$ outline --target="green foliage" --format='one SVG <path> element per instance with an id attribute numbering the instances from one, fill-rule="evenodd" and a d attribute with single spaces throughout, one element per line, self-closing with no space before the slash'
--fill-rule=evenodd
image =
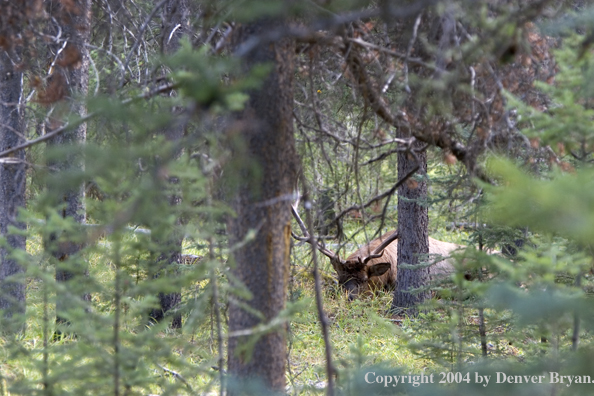
<path id="1" fill-rule="evenodd" d="M 593 66 L 594 58 L 591 51 L 580 51 L 579 45 L 580 37 L 575 35 L 567 38 L 563 46 L 553 52 L 559 69 L 551 83 L 538 81 L 534 84 L 549 98 L 550 104 L 548 108 L 544 109 L 532 107 L 511 95 L 507 95 L 511 105 L 518 108 L 519 114 L 518 120 L 523 127 L 521 131 L 531 138 L 540 140 L 542 145 L 551 145 L 560 155 L 565 155 L 565 150 L 575 152 L 578 156 L 586 154 L 594 142 L 593 121 L 594 111 L 592 107 L 594 96 L 594 87 L 593 82 L 594 70 Z"/>
<path id="2" fill-rule="evenodd" d="M 90 124 L 89 139 L 84 145 L 68 145 L 46 148 L 45 157 L 49 163 L 68 155 L 83 158 L 86 166 L 57 173 L 52 167 L 37 173 L 38 182 L 50 187 L 32 197 L 20 217 L 28 224 L 29 252 L 14 252 L 13 256 L 26 268 L 28 280 L 27 329 L 17 336 L 6 335 L 2 338 L 1 377 L 1 394 L 64 394 L 83 395 L 134 394 L 192 394 L 219 387 L 217 372 L 210 367 L 218 365 L 216 334 L 225 332 L 225 320 L 219 328 L 213 329 L 214 295 L 220 312 L 229 295 L 240 295 L 241 289 L 226 282 L 227 250 L 221 219 L 232 214 L 228 206 L 216 198 L 213 177 L 214 165 L 224 163 L 227 152 L 219 147 L 212 126 L 198 117 L 187 120 L 187 133 L 178 140 L 167 140 L 163 131 L 177 126 L 170 110 L 176 106 L 188 107 L 193 101 L 215 112 L 241 109 L 247 96 L 241 92 L 257 86 L 269 68 L 262 67 L 245 79 L 237 79 L 231 84 L 223 84 L 221 76 L 235 71 L 233 62 L 206 56 L 205 52 L 193 51 L 187 43 L 167 63 L 176 70 L 175 78 L 182 96 L 177 98 L 158 97 L 151 101 L 133 101 L 126 106 L 111 98 L 97 96 L 88 107 L 105 116 Z M 86 226 L 62 214 L 68 204 L 62 200 L 63 191 L 78 190 L 83 183 L 93 187 L 93 194 L 86 199 Z M 171 241 L 173 235 L 185 235 L 183 253 L 208 256 L 190 264 L 181 262 L 162 269 L 160 255 L 175 248 Z M 181 304 L 167 314 L 163 322 L 156 324 L 150 321 L 149 312 L 159 306 L 158 295 L 181 291 Z M 66 244 L 78 244 L 82 250 L 58 260 L 50 254 Z M 167 329 L 175 314 L 183 315 L 184 328 L 178 331 Z M 68 271 L 74 277 L 66 282 L 55 282 L 55 268 Z M 63 301 L 62 323 L 55 323 L 55 303 Z M 0 327 L 8 330 L 9 319 L 2 317 Z M 181 203 L 172 206 L 171 197 L 181 197 Z"/>
<path id="3" fill-rule="evenodd" d="M 225 317 L 227 301 L 250 298 L 250 292 L 229 275 L 229 252 L 237 246 L 227 246 L 225 218 L 234 214 L 224 200 L 239 179 L 260 177 L 259 170 L 245 157 L 238 126 L 227 124 L 229 114 L 243 110 L 249 91 L 258 88 L 272 66 L 256 66 L 247 76 L 234 58 L 215 55 L 209 45 L 196 49 L 184 39 L 178 52 L 151 63 L 144 59 L 129 68 L 139 71 L 148 65 L 168 67 L 178 96 L 165 95 L 122 103 L 111 95 L 96 95 L 87 106 L 101 115 L 88 123 L 88 143 L 33 150 L 30 161 L 49 164 L 70 155 L 84 159 L 85 166 L 57 173 L 50 167 L 34 168 L 29 178 L 27 209 L 19 214 L 27 226 L 28 251 L 10 252 L 28 271 L 13 281 L 27 282 L 27 329 L 10 334 L 11 319 L 0 318 L 0 395 L 206 394 L 220 390 L 221 372 L 228 334 Z M 551 145 L 559 157 L 521 168 L 519 159 L 491 158 L 486 165 L 496 185 L 473 184 L 462 165 L 445 165 L 441 153 L 430 149 L 428 178 L 432 237 L 470 245 L 454 257 L 458 272 L 430 286 L 436 293 L 417 320 L 388 316 L 391 290 L 349 303 L 332 278 L 333 271 L 325 257 L 320 258 L 324 299 L 340 394 L 545 394 L 587 394 L 585 387 L 532 384 L 479 384 L 474 381 L 439 385 L 439 372 L 490 375 L 537 375 L 554 371 L 564 375 L 593 375 L 592 259 L 594 175 L 588 160 L 592 146 L 592 53 L 583 50 L 584 37 L 570 37 L 554 54 L 560 69 L 553 84 L 536 84 L 551 101 L 548 109 L 536 109 L 508 94 L 508 110 L 516 110 L 521 133 L 541 146 Z M 297 149 L 302 159 L 302 173 L 319 205 L 325 193 L 331 208 L 319 208 L 316 225 L 319 231 L 345 208 L 366 203 L 398 182 L 395 131 L 382 126 L 347 86 L 316 72 L 311 47 L 299 52 L 295 111 Z M 288 379 L 290 394 L 319 394 L 325 386 L 323 345 L 310 270 L 310 247 L 298 244 L 293 250 L 290 302 L 280 316 L 251 330 L 242 350 L 249 354 L 262 334 L 286 328 L 289 342 Z M 328 246 L 344 255 L 396 225 L 396 196 L 362 209 L 360 218 L 342 218 L 339 227 L 331 224 L 339 239 L 326 241 Z M 464 14 L 466 5 L 478 13 L 476 27 L 498 32 L 484 42 L 471 39 L 443 55 L 455 58 L 469 53 L 468 64 L 499 52 L 501 44 L 516 40 L 521 33 L 511 20 L 491 18 L 489 5 L 473 2 L 438 6 L 437 13 Z M 428 105 L 426 117 L 451 116 L 456 109 L 449 93 L 458 76 L 431 79 L 412 73 L 408 82 L 418 89 L 419 102 Z M 206 3 L 204 14 L 230 12 L 238 21 L 289 12 L 283 2 Z M 87 226 L 64 216 L 63 192 L 84 186 L 89 193 L 85 199 Z M 437 383 L 394 387 L 367 383 L 365 374 L 380 376 L 433 374 Z M 152 323 L 148 313 L 159 306 L 159 295 L 181 291 L 181 303 L 159 323 Z M 201 256 L 194 261 L 163 266 L 163 256 L 175 248 L 175 237 L 183 236 L 183 253 Z M 525 244 L 513 258 L 485 251 L 514 243 L 521 238 Z M 395 109 L 405 103 L 403 80 L 387 93 Z M 329 3 L 329 11 L 359 10 L 361 2 L 348 0 Z M 82 246 L 76 253 L 57 258 L 51 254 L 70 242 Z M 181 125 L 185 131 L 178 140 L 167 139 L 164 131 Z M 75 276 L 67 282 L 55 282 L 56 267 Z M 261 394 L 266 390 L 256 382 L 239 392 Z M 182 330 L 168 328 L 175 314 L 183 315 Z M 475 131 L 457 124 L 454 131 L 466 139 Z M 36 108 L 30 121 L 41 122 L 48 110 Z M 61 322 L 56 324 L 56 302 L 65 302 Z M 114 43 L 116 57 L 126 59 L 123 43 Z M 419 38 L 428 51 L 436 50 L 422 31 Z M 257 230 L 251 231 L 241 243 L 251 243 Z M 474 224 L 468 232 L 451 223 Z M 101 77 L 118 74 L 110 68 L 102 71 Z M 140 2 L 145 13 L 152 12 L 151 4 Z M 94 75 L 91 86 L 100 87 L 100 79 Z M 220 186 L 219 174 L 226 174 L 226 185 Z M 92 57 L 101 68 L 98 51 Z M 479 331 L 484 317 L 484 340 Z M 156 35 L 156 24 L 147 29 Z"/>
<path id="4" fill-rule="evenodd" d="M 271 66 L 262 64 L 250 69 L 249 75 L 229 80 L 227 84 L 222 83 L 221 76 L 239 72 L 238 59 L 234 58 L 214 57 L 209 54 L 210 48 L 204 47 L 197 51 L 193 49 L 190 42 L 182 39 L 180 50 L 173 55 L 163 59 L 164 63 L 173 69 L 172 76 L 177 86 L 185 97 L 193 99 L 200 105 L 212 107 L 211 111 L 216 113 L 224 110 L 237 111 L 242 109 L 249 96 L 244 91 L 258 88 L 263 80 L 271 70 Z"/>
<path id="5" fill-rule="evenodd" d="M 528 224 L 536 230 L 555 235 L 560 235 L 586 245 L 591 241 L 594 234 L 594 202 L 592 198 L 594 189 L 592 169 L 582 169 L 570 174 L 563 174 L 556 172 L 550 180 L 539 180 L 518 169 L 508 162 L 502 161 L 493 161 L 492 168 L 493 172 L 502 179 L 506 188 L 491 188 L 489 212 L 490 218 L 512 226 L 520 226 Z"/>

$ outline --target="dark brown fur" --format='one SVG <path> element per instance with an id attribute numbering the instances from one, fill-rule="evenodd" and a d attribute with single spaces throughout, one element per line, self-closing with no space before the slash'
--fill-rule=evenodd
<path id="1" fill-rule="evenodd" d="M 391 231 L 372 241 L 349 256 L 343 264 L 338 256 L 330 260 L 338 276 L 338 283 L 347 290 L 350 301 L 369 290 L 384 288 L 394 288 L 396 284 L 397 264 L 397 243 L 392 243 L 385 248 L 381 257 L 372 259 L 364 264 L 360 261 L 366 257 L 390 235 L 395 231 Z M 463 247 L 452 243 L 444 242 L 429 238 L 429 254 L 435 256 L 449 257 L 453 251 Z M 430 267 L 431 278 L 448 275 L 454 272 L 454 266 L 450 260 L 444 259 Z"/>

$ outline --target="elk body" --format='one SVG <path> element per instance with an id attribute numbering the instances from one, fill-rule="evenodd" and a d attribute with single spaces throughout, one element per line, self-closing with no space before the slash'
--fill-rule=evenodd
<path id="1" fill-rule="evenodd" d="M 316 248 L 330 259 L 333 268 L 337 273 L 339 285 L 347 291 L 349 300 L 353 300 L 370 289 L 387 288 L 392 288 L 396 287 L 397 263 L 397 244 L 392 244 L 398 237 L 398 231 L 391 231 L 372 241 L 353 253 L 346 259 L 341 259 L 339 255 L 316 243 Z M 432 256 L 449 257 L 452 252 L 463 247 L 452 243 L 444 242 L 429 238 L 429 254 Z M 429 267 L 431 279 L 447 276 L 455 271 L 454 266 L 448 259 L 444 259 Z M 312 243 L 305 227 L 294 208 L 292 212 L 307 238 L 301 238 L 293 236 L 297 239 Z"/>
<path id="2" fill-rule="evenodd" d="M 389 289 L 396 287 L 397 271 L 397 243 L 392 243 L 396 238 L 392 239 L 382 250 L 377 251 L 384 241 L 389 241 L 391 236 L 398 235 L 394 230 L 372 241 L 352 254 L 345 260 L 341 260 L 338 255 L 328 256 L 331 260 L 332 265 L 338 276 L 338 282 L 347 292 L 350 301 L 369 290 L 373 290 L 382 288 Z M 462 246 L 429 238 L 429 256 L 446 257 L 429 267 L 430 276 L 431 280 L 449 275 L 455 271 L 454 266 L 448 258 L 453 252 Z M 378 257 L 372 257 L 373 252 L 375 255 L 382 254 Z"/>

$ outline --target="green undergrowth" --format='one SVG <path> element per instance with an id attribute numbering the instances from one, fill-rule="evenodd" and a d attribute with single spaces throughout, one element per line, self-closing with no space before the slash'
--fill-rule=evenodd
<path id="1" fill-rule="evenodd" d="M 328 329 L 339 389 L 348 394 L 353 381 L 362 382 L 361 373 L 371 367 L 401 373 L 440 373 L 483 362 L 479 329 L 479 308 L 482 304 L 474 291 L 483 287 L 481 282 L 455 279 L 439 286 L 419 318 L 395 317 L 388 313 L 393 292 L 381 290 L 350 303 L 338 286 L 328 259 L 318 256 L 322 283 L 323 306 L 328 319 Z M 214 394 L 219 388 L 218 330 L 209 294 L 210 287 L 208 251 L 205 247 L 187 244 L 183 253 L 203 257 L 193 263 L 179 266 L 180 275 L 190 279 L 183 287 L 183 330 L 170 330 L 166 324 L 149 325 L 138 313 L 155 302 L 155 298 L 132 291 L 147 281 L 139 263 L 148 258 L 132 252 L 122 257 L 124 278 L 123 299 L 120 306 L 118 327 L 120 348 L 127 351 L 130 366 L 122 367 L 122 382 L 129 381 L 130 394 Z M 29 279 L 27 290 L 27 329 L 18 339 L 0 339 L 1 396 L 30 393 L 42 388 L 43 378 L 42 362 L 46 359 L 54 365 L 50 371 L 56 382 L 73 367 L 89 370 L 98 365 L 97 354 L 103 354 L 107 370 L 96 385 L 99 389 L 110 384 L 109 359 L 113 358 L 113 335 L 115 311 L 113 292 L 116 272 L 114 264 L 103 249 L 111 248 L 111 242 L 102 240 L 88 258 L 90 276 L 95 283 L 89 315 L 88 332 L 71 335 L 59 340 L 52 340 L 55 290 L 44 291 L 43 276 L 53 278 L 53 270 L 44 260 L 39 239 L 29 239 L 28 249 L 40 275 Z M 311 251 L 309 245 L 296 245 L 292 252 L 288 304 L 298 308 L 288 323 L 287 387 L 290 394 L 316 394 L 322 392 L 326 382 L 325 346 L 315 299 L 315 286 L 312 274 Z M 571 348 L 571 317 L 557 318 L 556 333 L 545 333 L 539 325 L 518 324 L 516 315 L 509 310 L 486 307 L 484 311 L 488 360 L 522 364 L 537 361 L 546 353 Z M 221 299 L 221 332 L 227 334 L 226 322 L 228 281 L 224 269 L 225 257 L 215 271 Z M 57 394 L 77 393 L 78 385 L 66 382 Z M 352 250 L 366 241 L 360 233 L 351 243 Z M 581 341 L 589 344 L 591 335 L 582 331 Z M 459 232 L 456 242 L 463 242 L 464 234 Z M 226 340 L 222 356 L 226 360 Z M 104 389 L 95 394 L 111 394 Z M 590 282 L 590 276 L 585 276 L 584 283 Z M 95 376 L 102 375 L 99 368 Z M 44 348 L 44 336 L 48 345 Z"/>

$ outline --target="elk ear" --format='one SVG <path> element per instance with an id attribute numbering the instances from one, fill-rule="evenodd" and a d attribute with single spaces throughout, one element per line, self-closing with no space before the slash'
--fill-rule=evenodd
<path id="1" fill-rule="evenodd" d="M 380 276 L 387 272 L 391 267 L 391 263 L 387 262 L 381 262 L 383 263 L 379 263 L 371 265 L 367 267 L 367 273 L 369 278 L 376 276 Z"/>

